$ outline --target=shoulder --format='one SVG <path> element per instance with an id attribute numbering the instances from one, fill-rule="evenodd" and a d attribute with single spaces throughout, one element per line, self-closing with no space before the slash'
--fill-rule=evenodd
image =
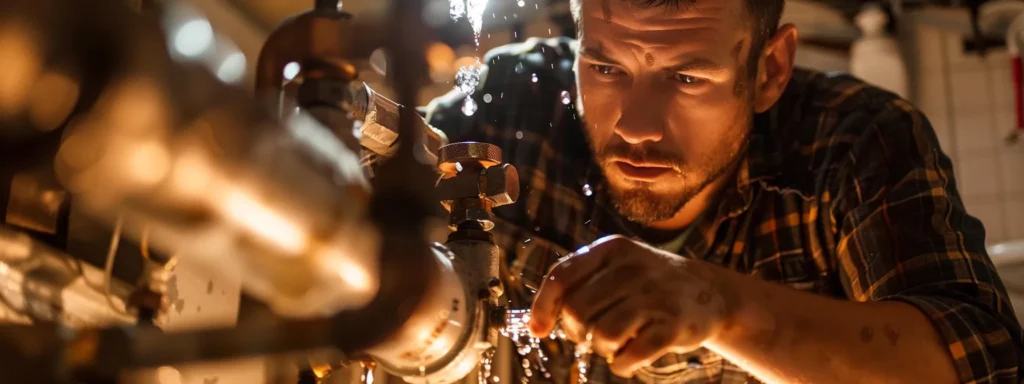
<path id="1" fill-rule="evenodd" d="M 507 118 L 509 113 L 524 111 L 516 108 L 538 97 L 553 99 L 560 96 L 563 92 L 575 90 L 573 68 L 576 43 L 573 39 L 559 37 L 546 39 L 532 38 L 523 42 L 510 44 L 495 48 L 486 53 L 483 59 L 484 65 L 481 72 L 481 78 L 473 97 L 480 107 L 481 114 L 492 118 Z M 456 89 L 434 100 L 427 107 L 428 119 L 440 125 L 450 125 L 453 120 L 460 121 L 469 119 L 461 113 L 461 105 L 467 95 Z"/>
<path id="2" fill-rule="evenodd" d="M 926 117 L 908 101 L 894 94 L 844 74 L 827 74 L 797 69 L 781 100 L 769 111 L 757 117 L 750 147 L 762 158 L 763 172 L 774 186 L 781 189 L 794 188 L 810 195 L 820 191 L 840 173 L 849 173 L 851 167 L 857 167 L 859 172 L 890 173 L 894 171 L 911 171 L 922 164 L 925 158 L 941 155 L 939 143 Z M 874 167 L 886 169 L 864 169 Z"/>

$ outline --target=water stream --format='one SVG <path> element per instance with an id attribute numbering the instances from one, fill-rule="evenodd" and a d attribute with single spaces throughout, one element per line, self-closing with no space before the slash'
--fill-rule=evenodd
<path id="1" fill-rule="evenodd" d="M 540 339 L 531 336 L 528 327 L 530 316 L 530 310 L 509 310 L 506 316 L 506 327 L 501 331 L 502 335 L 511 339 L 516 346 L 516 351 L 520 358 L 524 376 L 521 383 L 527 384 L 534 375 L 538 374 L 547 379 L 551 378 L 551 374 L 547 366 L 549 359 L 544 353 L 540 343 Z M 578 373 L 577 383 L 582 384 L 586 383 L 588 379 L 589 362 L 591 354 L 591 345 L 589 338 L 585 342 L 577 344 L 574 349 L 575 362 Z M 560 328 L 556 328 L 549 337 L 553 339 L 566 340 L 566 335 Z"/>

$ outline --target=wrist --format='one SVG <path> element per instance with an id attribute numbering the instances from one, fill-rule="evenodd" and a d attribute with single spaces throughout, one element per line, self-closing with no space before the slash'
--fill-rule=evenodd
<path id="1" fill-rule="evenodd" d="M 712 286 L 722 303 L 722 309 L 719 325 L 705 343 L 711 345 L 729 344 L 737 340 L 743 341 L 758 340 L 764 342 L 768 342 L 779 334 L 779 329 L 776 317 L 768 305 L 771 299 L 770 287 L 760 287 L 750 283 L 751 276 L 742 274 L 713 265 L 709 265 Z"/>

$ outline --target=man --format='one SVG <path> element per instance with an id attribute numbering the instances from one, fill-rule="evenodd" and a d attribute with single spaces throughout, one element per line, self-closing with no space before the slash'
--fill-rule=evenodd
<path id="1" fill-rule="evenodd" d="M 475 97 L 483 108 L 470 118 L 458 111 L 459 94 L 433 103 L 428 118 L 455 140 L 471 139 L 499 144 L 525 180 L 523 198 L 516 206 L 500 210 L 499 234 L 509 260 L 507 281 L 514 303 L 532 305 L 531 333 L 543 339 L 559 324 L 573 341 L 591 340 L 597 365 L 590 370 L 591 382 L 630 377 L 648 382 L 893 382 L 919 383 L 1020 382 L 1022 332 L 985 250 L 982 224 L 966 213 L 956 189 L 950 160 L 942 153 L 927 119 L 906 101 L 846 76 L 833 76 L 793 69 L 798 31 L 791 25 L 778 26 L 783 0 L 573 0 L 579 40 L 538 40 L 499 49 L 487 57 L 488 75 Z M 543 379 L 538 373 L 526 381 L 566 380 L 567 370 Z M 550 344 L 545 351 L 557 357 L 564 346 Z M 535 297 L 525 288 L 541 284 Z M 581 248 L 569 258 L 564 250 Z"/>

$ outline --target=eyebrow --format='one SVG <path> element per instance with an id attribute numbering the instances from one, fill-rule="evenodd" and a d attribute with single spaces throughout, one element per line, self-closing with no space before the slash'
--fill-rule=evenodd
<path id="1" fill-rule="evenodd" d="M 669 68 L 666 70 L 674 72 L 687 72 L 691 71 L 696 72 L 716 72 L 726 70 L 725 67 L 709 59 L 703 58 L 694 58 L 683 63 Z"/>
<path id="2" fill-rule="evenodd" d="M 581 47 L 580 50 L 579 55 L 598 61 L 607 63 L 612 64 L 617 64 L 619 62 L 603 54 L 602 49 L 598 47 L 599 48 L 593 48 Z"/>
<path id="3" fill-rule="evenodd" d="M 718 72 L 726 70 L 727 68 L 709 59 L 703 58 L 693 58 L 681 64 L 664 69 L 670 72 Z M 600 47 L 593 48 L 580 47 L 579 55 L 593 60 L 610 64 L 618 64 L 618 61 L 611 58 L 605 55 Z"/>

